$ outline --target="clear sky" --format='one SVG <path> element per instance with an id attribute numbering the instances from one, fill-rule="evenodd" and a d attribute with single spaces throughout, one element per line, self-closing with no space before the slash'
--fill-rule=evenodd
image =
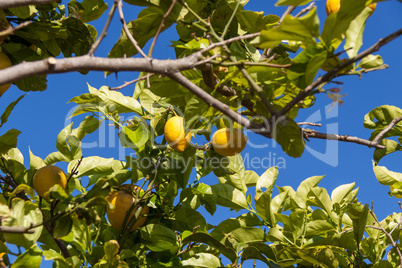
<path id="1" fill-rule="evenodd" d="M 312 139 L 302 157 L 295 159 L 287 157 L 273 141 L 251 133 L 247 132 L 250 142 L 242 154 L 249 164 L 248 169 L 253 169 L 260 175 L 271 165 L 280 165 L 277 186 L 291 185 L 295 190 L 301 181 L 313 175 L 327 175 L 319 184 L 330 192 L 339 185 L 354 182 L 359 189 L 358 197 L 361 202 L 370 204 L 374 202 L 374 211 L 381 220 L 394 211 L 399 212 L 398 200 L 388 195 L 389 187 L 380 185 L 374 175 L 372 168 L 373 150 L 358 144 L 325 141 Z M 87 76 L 78 73 L 62 74 L 48 76 L 48 89 L 43 92 L 31 92 L 16 106 L 2 132 L 13 127 L 21 131 L 18 147 L 25 156 L 26 166 L 29 166 L 29 146 L 34 154 L 44 159 L 50 153 L 56 151 L 56 136 L 65 125 L 69 113 L 75 106 L 67 103 L 73 97 L 87 92 L 87 83 L 97 88 L 103 85 L 116 86 L 137 77 L 138 73 L 121 73 L 104 78 L 103 72 L 90 72 Z M 365 74 L 361 80 L 356 76 L 336 79 L 343 82 L 341 94 L 348 94 L 343 98 L 344 103 L 328 112 L 331 101 L 325 94 L 318 96 L 314 107 L 300 112 L 296 122 L 315 121 L 323 124 L 319 131 L 343 134 L 368 139 L 371 132 L 363 127 L 363 119 L 365 114 L 375 107 L 386 104 L 402 107 L 402 87 L 400 81 L 402 72 L 401 63 L 402 37 L 384 46 L 378 53 L 383 57 L 385 63 L 389 65 L 388 69 Z M 367 21 L 362 50 L 367 48 L 381 38 L 402 27 L 402 4 L 396 0 L 392 0 L 379 3 L 374 13 Z M 123 160 L 122 154 L 128 153 L 128 150 L 122 152 L 118 147 L 117 133 L 112 127 L 105 126 L 106 140 L 100 142 L 98 133 L 91 134 L 83 140 L 88 144 L 97 142 L 98 146 L 83 151 L 84 156 L 97 155 L 108 158 L 112 157 Z M 174 57 L 174 51 L 169 41 L 178 39 L 173 29 L 162 34 L 157 43 L 157 48 L 154 52 L 154 57 L 165 59 Z M 121 25 L 116 15 L 107 36 L 96 55 L 105 57 L 120 35 Z M 286 8 L 274 6 L 273 0 L 251 0 L 244 8 L 256 11 L 263 11 L 267 14 L 281 15 Z M 395 153 L 382 159 L 379 165 L 386 165 L 390 170 L 402 172 L 401 153 Z M 0 112 L 11 102 L 23 93 L 13 86 L 0 98 Z M 237 216 L 232 212 L 223 208 L 212 217 L 204 213 L 209 223 L 216 224 L 226 218 Z M 126 21 L 133 20 L 141 9 L 124 4 L 128 9 L 125 13 Z M 325 1 L 317 1 L 318 13 L 322 27 L 325 17 Z M 93 24 L 100 33 L 107 16 L 106 12 L 100 20 Z M 126 95 L 133 95 L 134 86 L 129 86 L 120 91 Z M 212 184 L 217 183 L 217 177 L 210 176 L 203 181 Z M 106 0 L 110 7 L 114 1 Z"/>

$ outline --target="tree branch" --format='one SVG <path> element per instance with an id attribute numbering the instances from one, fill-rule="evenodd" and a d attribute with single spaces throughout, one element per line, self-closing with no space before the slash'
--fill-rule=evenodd
<path id="1" fill-rule="evenodd" d="M 88 55 L 61 59 L 49 58 L 44 60 L 28 62 L 24 62 L 2 70 L 0 70 L 0 85 L 15 81 L 20 79 L 37 75 L 63 73 L 86 70 L 93 71 L 109 71 L 113 72 L 126 71 L 134 71 L 147 72 L 159 74 L 165 74 L 169 72 L 179 71 L 191 69 L 198 61 L 201 55 L 200 53 L 196 53 L 184 58 L 173 60 L 161 60 L 146 58 L 112 58 L 90 57 Z"/>
<path id="2" fill-rule="evenodd" d="M 346 142 L 355 143 L 363 145 L 370 147 L 373 147 L 377 149 L 383 149 L 386 147 L 383 145 L 379 145 L 378 143 L 374 143 L 371 141 L 363 139 L 356 137 L 351 137 L 348 135 L 328 134 L 309 129 L 301 129 L 305 138 L 313 138 L 329 140 L 334 140 Z"/>
<path id="3" fill-rule="evenodd" d="M 401 121 L 402 121 L 402 115 L 401 117 L 395 118 L 389 123 L 389 125 L 378 134 L 376 136 L 372 141 L 372 143 L 378 143 L 382 139 L 384 135 L 392 129 L 395 125 Z"/>
<path id="4" fill-rule="evenodd" d="M 269 137 L 269 133 L 268 130 L 261 128 L 261 126 L 251 121 L 232 110 L 231 110 L 229 106 L 216 99 L 209 94 L 205 91 L 193 83 L 187 78 L 179 72 L 172 72 L 167 75 L 168 77 L 182 85 L 186 88 L 192 93 L 201 99 L 207 104 L 212 107 L 220 111 L 234 121 L 249 129 L 267 137 Z"/>
<path id="5" fill-rule="evenodd" d="M 316 79 L 313 83 L 309 85 L 303 90 L 290 102 L 279 112 L 278 116 L 284 115 L 290 111 L 296 104 L 303 100 L 318 86 L 331 80 L 340 70 L 344 69 L 351 64 L 356 62 L 362 59 L 368 55 L 379 50 L 383 46 L 393 40 L 402 35 L 402 29 L 399 30 L 381 39 L 372 46 L 366 50 L 362 52 L 356 56 L 342 63 L 338 66 L 329 71 L 324 75 Z"/>
<path id="6" fill-rule="evenodd" d="M 150 47 L 148 55 L 150 57 L 152 57 L 153 50 L 155 46 L 157 40 L 162 30 L 165 25 L 166 20 L 167 18 L 170 14 L 176 4 L 178 0 L 173 0 L 169 8 L 165 14 L 164 15 L 162 19 L 161 24 L 160 24 L 156 34 Z"/>
<path id="7" fill-rule="evenodd" d="M 3 9 L 11 8 L 16 7 L 31 5 L 40 5 L 56 1 L 54 0 L 1 0 L 0 3 L 0 10 Z"/>
<path id="8" fill-rule="evenodd" d="M 27 227 L 16 227 L 0 226 L 0 233 L 18 233 L 22 234 L 24 233 L 33 234 L 35 231 L 31 229 L 27 229 Z"/>
<path id="9" fill-rule="evenodd" d="M 137 51 L 142 57 L 147 58 L 147 56 L 142 50 L 135 39 L 134 38 L 129 30 L 124 17 L 123 8 L 122 10 L 123 4 L 121 0 L 116 0 L 117 2 L 117 6 L 120 18 L 120 20 L 123 26 L 123 29 L 126 34 L 126 35 L 133 45 Z"/>

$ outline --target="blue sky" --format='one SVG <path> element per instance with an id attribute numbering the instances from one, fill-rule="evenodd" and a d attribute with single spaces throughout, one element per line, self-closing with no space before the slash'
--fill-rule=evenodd
<path id="1" fill-rule="evenodd" d="M 264 148 L 256 149 L 249 145 L 242 153 L 243 157 L 263 159 L 265 168 L 256 166 L 254 170 L 260 175 L 264 172 L 269 161 L 281 164 L 277 186 L 291 185 L 295 190 L 301 181 L 313 175 L 327 175 L 319 184 L 330 192 L 339 185 L 354 182 L 359 189 L 358 197 L 361 202 L 370 204 L 374 202 L 374 211 L 381 220 L 394 211 L 399 212 L 398 200 L 388 195 L 389 187 L 380 185 L 374 175 L 372 168 L 373 150 L 361 145 L 338 142 L 331 142 L 313 139 L 307 144 L 312 151 L 324 153 L 327 145 L 331 156 L 326 155 L 324 162 L 306 150 L 301 158 L 294 159 L 288 157 L 270 140 L 248 132 L 249 141 Z M 87 92 L 87 83 L 97 88 L 103 85 L 118 86 L 124 82 L 137 78 L 138 73 L 121 73 L 104 78 L 103 72 L 91 72 L 85 76 L 78 73 L 61 74 L 48 76 L 48 89 L 43 92 L 30 92 L 15 108 L 3 130 L 13 128 L 22 131 L 17 145 L 25 157 L 26 165 L 29 166 L 28 146 L 36 156 L 44 158 L 50 153 L 56 150 L 56 136 L 65 125 L 65 119 L 74 105 L 66 103 L 73 97 Z M 388 69 L 365 74 L 361 80 L 356 76 L 338 78 L 344 83 L 341 94 L 345 94 L 344 103 L 328 112 L 331 101 L 326 95 L 318 96 L 315 107 L 300 112 L 297 121 L 301 122 L 314 118 L 319 119 L 323 125 L 320 131 L 325 132 L 338 129 L 338 133 L 368 139 L 371 132 L 363 127 L 363 119 L 365 114 L 375 107 L 386 104 L 402 107 L 402 87 L 400 82 L 402 54 L 400 52 L 402 45 L 402 37 L 382 47 L 378 53 L 382 56 L 385 63 L 389 65 Z M 402 24 L 402 4 L 396 0 L 378 3 L 376 11 L 367 21 L 362 50 L 369 47 L 379 39 L 400 28 Z M 112 131 L 104 147 L 84 150 L 84 156 L 98 155 L 108 158 L 119 158 L 118 146 L 113 146 L 113 141 L 117 145 L 116 132 Z M 154 57 L 165 59 L 175 56 L 169 41 L 178 39 L 173 29 L 162 34 L 157 43 L 157 48 L 154 52 Z M 116 14 L 106 38 L 97 52 L 96 56 L 106 56 L 120 35 L 121 25 Z M 274 6 L 275 1 L 252 0 L 244 7 L 249 10 L 263 11 L 267 14 L 281 15 L 285 8 Z M 383 158 L 380 164 L 387 166 L 390 170 L 402 172 L 401 157 L 399 152 Z M 0 99 L 0 110 L 23 93 L 13 86 Z M 216 224 L 226 218 L 237 216 L 225 208 L 211 217 L 205 214 L 209 223 Z M 125 13 L 126 21 L 133 20 L 141 9 L 124 4 L 128 9 Z M 317 1 L 318 13 L 322 25 L 326 17 L 325 10 L 325 1 Z M 107 16 L 106 12 L 100 20 L 93 24 L 100 33 Z M 126 95 L 133 95 L 134 86 L 129 86 L 120 91 Z M 97 142 L 97 133 L 85 137 L 87 142 Z M 207 177 L 205 183 L 217 183 L 217 177 Z M 110 7 L 113 1 L 108 1 Z"/>

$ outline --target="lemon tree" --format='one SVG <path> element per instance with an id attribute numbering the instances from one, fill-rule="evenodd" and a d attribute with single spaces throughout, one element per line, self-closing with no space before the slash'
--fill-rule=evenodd
<path id="1" fill-rule="evenodd" d="M 323 187 L 324 175 L 299 178 L 297 185 L 289 185 L 275 164 L 260 173 L 244 163 L 243 153 L 257 135 L 282 149 L 284 155 L 297 161 L 309 149 L 306 144 L 320 139 L 359 144 L 373 151 L 373 171 L 379 183 L 390 188 L 390 198 L 398 199 L 402 194 L 402 172 L 389 170 L 381 160 L 402 150 L 402 108 L 390 105 L 374 107 L 364 118 L 364 126 L 372 135 L 368 138 L 319 132 L 317 123 L 301 121 L 300 115 L 307 111 L 315 115 L 317 104 L 327 97 L 340 105 L 343 101 L 340 84 L 349 81 L 343 77 L 358 76 L 364 80 L 367 73 L 382 70 L 388 67 L 377 52 L 402 35 L 402 29 L 383 35 L 381 40 L 362 48 L 367 18 L 371 15 L 375 0 L 327 1 L 327 17 L 323 7 L 310 1 L 282 0 L 263 4 L 272 7 L 272 14 L 249 10 L 247 4 L 258 0 L 193 1 L 189 0 L 119 0 L 107 2 L 103 0 L 27 1 L 1 0 L 0 5 L 0 97 L 2 112 L 0 119 L 0 266 L 25 267 L 246 267 L 402 267 L 400 231 L 401 211 L 395 211 L 383 219 L 377 218 L 374 208 L 360 201 L 358 183 L 336 185 L 331 189 Z M 38 155 L 30 149 L 27 154 L 21 146 L 20 130 L 8 127 L 11 120 L 22 125 L 31 117 L 14 118 L 14 110 L 30 113 L 20 101 L 29 102 L 34 94 L 21 95 L 15 100 L 9 99 L 19 92 L 44 91 L 48 88 L 47 75 L 74 72 L 77 77 L 85 74 L 89 85 L 68 101 L 75 106 L 68 114 L 68 120 L 55 138 L 56 149 L 48 155 Z M 106 154 L 92 156 L 86 142 L 102 147 L 103 126 L 111 127 L 108 138 L 118 140 L 124 152 L 118 159 Z M 101 85 L 92 71 L 103 71 L 106 76 L 128 72 L 134 79 L 119 86 Z M 175 55 L 157 58 L 154 51 L 166 49 L 160 44 L 160 36 L 170 32 Z M 111 47 L 104 46 L 110 32 L 122 33 Z M 60 124 L 45 122 L 55 129 Z M 118 30 L 113 21 L 119 21 Z"/>

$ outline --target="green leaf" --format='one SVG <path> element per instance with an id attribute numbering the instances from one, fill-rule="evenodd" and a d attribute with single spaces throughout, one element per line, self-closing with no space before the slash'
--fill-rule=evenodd
<path id="1" fill-rule="evenodd" d="M 325 177 L 323 176 L 315 176 L 308 178 L 301 183 L 298 188 L 296 192 L 295 199 L 295 201 L 299 207 L 304 209 L 307 208 L 306 201 L 307 203 L 307 198 L 311 190 L 318 185 L 318 183 Z"/>
<path id="2" fill-rule="evenodd" d="M 30 201 L 25 201 L 19 198 L 12 199 L 11 210 L 5 204 L 0 204 L 0 214 L 2 218 L 2 226 L 19 227 L 29 227 L 31 224 L 34 225 L 42 223 L 43 219 L 42 214 L 39 209 L 38 206 Z M 20 246 L 24 247 L 27 249 L 34 245 L 39 238 L 42 232 L 43 226 L 38 227 L 33 229 L 35 233 L 31 234 L 26 233 L 22 234 L 2 233 L 6 241 L 6 242 Z"/>
<path id="3" fill-rule="evenodd" d="M 230 185 L 226 184 L 219 183 L 211 186 L 212 192 L 213 194 L 216 198 L 216 203 L 219 205 L 237 210 L 248 208 L 247 200 L 245 194 L 239 190 Z"/>
<path id="4" fill-rule="evenodd" d="M 364 120 L 364 127 L 370 129 L 376 129 L 372 133 L 370 139 L 371 141 L 376 136 L 391 123 L 393 119 L 398 118 L 402 116 L 402 109 L 395 106 L 388 105 L 384 105 L 375 108 L 365 115 Z M 382 137 L 384 138 L 395 136 L 402 136 L 402 122 L 399 122 L 389 131 Z"/>
<path id="5" fill-rule="evenodd" d="M 231 232 L 232 236 L 241 244 L 246 243 L 246 244 L 256 242 L 266 242 L 266 235 L 264 231 L 262 229 L 250 227 L 243 227 L 235 229 Z"/>
<path id="6" fill-rule="evenodd" d="M 352 219 L 353 223 L 353 227 L 354 237 L 358 247 L 363 237 L 365 230 L 367 222 L 367 220 L 369 212 L 369 206 L 370 205 L 366 204 L 364 206 L 361 204 L 351 204 L 348 209 L 347 212 L 348 216 Z"/>
<path id="7" fill-rule="evenodd" d="M 304 16 L 300 18 L 295 18 L 289 15 L 286 16 L 280 26 L 272 29 L 266 30 L 261 31 L 261 35 L 253 40 L 251 43 L 252 44 L 264 49 L 269 48 L 273 48 L 275 47 L 284 40 L 300 41 L 308 43 L 314 42 L 313 38 L 319 36 L 319 22 L 318 17 L 316 11 L 316 7 Z"/>
<path id="8" fill-rule="evenodd" d="M 0 137 L 0 155 L 7 153 L 10 149 L 18 147 L 17 146 L 17 138 L 18 136 L 21 132 L 20 131 L 15 129 L 11 129 L 1 136 Z"/>
<path id="9" fill-rule="evenodd" d="M 108 8 L 107 4 L 102 0 L 83 0 L 81 4 L 84 8 L 84 12 L 81 16 L 81 18 L 82 22 L 86 23 L 92 21 L 97 20 Z"/>
<path id="10" fill-rule="evenodd" d="M 218 250 L 226 257 L 233 262 L 237 259 L 236 253 L 234 249 L 221 243 L 216 239 L 214 235 L 208 233 L 200 232 L 193 233 L 188 231 L 186 231 L 183 235 L 187 234 L 183 240 L 182 242 L 184 246 L 185 245 L 192 242 L 201 243 L 209 245 L 214 247 Z"/>
<path id="11" fill-rule="evenodd" d="M 155 35 L 157 31 L 165 13 L 164 9 L 154 6 L 150 6 L 140 12 L 136 20 L 128 22 L 127 25 L 130 32 L 141 48 Z M 113 47 L 109 54 L 109 57 L 124 57 L 122 56 L 130 57 L 138 53 L 127 36 L 123 30 L 122 33 L 117 43 Z M 164 30 L 172 25 L 172 21 L 169 18 L 165 23 L 165 27 L 162 29 Z"/>
<path id="12" fill-rule="evenodd" d="M 353 183 L 341 185 L 334 189 L 331 194 L 332 203 L 334 204 L 336 203 L 340 203 L 351 193 L 355 186 L 355 185 L 354 181 Z"/>
<path id="13" fill-rule="evenodd" d="M 162 225 L 158 224 L 149 224 L 144 227 L 140 229 L 141 237 L 143 238 L 144 242 L 148 249 L 155 252 L 168 251 L 174 255 L 178 250 L 176 233 L 170 229 Z"/>
<path id="14" fill-rule="evenodd" d="M 373 12 L 369 9 L 364 9 L 350 24 L 349 28 L 347 30 L 345 35 L 346 35 L 344 48 L 349 57 L 350 58 L 351 58 L 355 57 L 358 53 L 363 43 L 362 38 L 363 40 L 363 34 L 365 27 L 366 21 L 369 15 Z"/>
<path id="15" fill-rule="evenodd" d="M 75 136 L 80 140 L 81 140 L 88 134 L 92 133 L 98 129 L 101 124 L 101 123 L 98 119 L 93 116 L 86 116 L 82 121 L 78 127 L 72 130 L 71 134 Z"/>
<path id="16" fill-rule="evenodd" d="M 54 229 L 53 234 L 56 238 L 60 238 L 69 234 L 72 229 L 73 223 L 73 222 L 70 215 L 65 215 L 58 220 L 56 221 L 56 225 Z"/>
<path id="17" fill-rule="evenodd" d="M 41 264 L 43 251 L 35 244 L 33 246 L 29 248 L 22 254 L 18 256 L 12 265 L 13 268 L 24 268 L 28 267 L 33 268 L 39 268 Z"/>
<path id="18" fill-rule="evenodd" d="M 21 79 L 14 82 L 15 85 L 21 90 L 26 92 L 31 91 L 43 91 L 47 89 L 47 79 L 45 75 L 39 75 L 35 76 Z"/>
<path id="19" fill-rule="evenodd" d="M 70 243 L 76 247 L 80 250 L 84 251 L 90 248 L 91 248 L 91 237 L 89 231 L 89 226 L 86 221 L 85 219 L 80 219 L 72 216 L 73 224 L 71 231 L 68 235 L 61 238 L 63 240 L 67 242 L 68 243 Z"/>
<path id="20" fill-rule="evenodd" d="M 381 56 L 379 55 L 374 55 L 370 54 L 362 59 L 358 64 L 357 67 L 360 68 L 368 69 L 375 68 L 380 66 L 384 63 Z"/>
<path id="21" fill-rule="evenodd" d="M 374 161 L 373 163 L 373 170 L 376 177 L 379 182 L 384 185 L 392 185 L 397 182 L 401 182 L 402 180 L 402 173 L 394 172 L 387 169 L 386 167 L 382 166 L 375 165 Z"/>
<path id="22" fill-rule="evenodd" d="M 228 166 L 227 167 L 231 173 L 232 174 L 227 174 L 225 175 L 226 183 L 227 183 L 246 194 L 247 190 L 247 186 L 246 186 L 244 178 L 245 170 L 243 159 L 239 153 L 234 156 L 227 157 L 230 161 Z"/>
<path id="23" fill-rule="evenodd" d="M 141 122 L 135 127 L 128 126 L 130 127 L 123 126 L 122 131 L 119 136 L 120 142 L 123 147 L 126 147 L 131 148 L 139 152 L 141 152 L 145 147 L 145 146 L 149 139 L 150 134 L 147 123 L 145 122 Z"/>
<path id="24" fill-rule="evenodd" d="M 33 169 L 38 169 L 44 166 L 46 166 L 45 162 L 39 157 L 35 156 L 29 148 L 30 160 L 30 168 Z"/>
<path id="25" fill-rule="evenodd" d="M 247 187 L 252 187 L 256 186 L 258 179 L 259 181 L 259 177 L 258 175 L 255 171 L 251 170 L 246 170 L 244 173 L 244 181 Z"/>
<path id="26" fill-rule="evenodd" d="M 243 250 L 241 258 L 241 262 L 242 264 L 247 260 L 258 260 L 263 261 L 266 265 L 267 263 L 267 267 L 271 267 L 268 258 L 264 257 L 259 249 L 259 248 L 250 245 L 243 249 Z"/>
<path id="27" fill-rule="evenodd" d="M 379 143 L 380 145 L 384 145 L 386 147 L 383 149 L 375 149 L 374 154 L 374 161 L 378 164 L 381 159 L 382 158 L 387 155 L 397 151 L 402 151 L 402 146 L 397 142 L 392 140 L 386 139 L 382 139 Z"/>
<path id="28" fill-rule="evenodd" d="M 330 217 L 332 217 L 332 203 L 329 195 L 326 189 L 321 187 L 314 187 L 311 191 L 312 194 L 315 198 L 313 202 L 319 207 L 325 210 Z"/>
<path id="29" fill-rule="evenodd" d="M 304 150 L 305 143 L 300 128 L 295 121 L 289 118 L 284 118 L 276 122 L 272 135 L 275 141 L 281 145 L 283 151 L 287 154 L 292 157 L 301 157 Z"/>
<path id="30" fill-rule="evenodd" d="M 123 167 L 124 166 L 124 162 L 116 160 L 112 158 L 104 158 L 96 156 L 87 157 L 83 158 L 78 168 L 78 173 L 75 177 L 80 177 L 92 175 L 96 174 L 100 174 L 105 175 L 113 173 L 115 165 Z M 69 174 L 73 170 L 78 164 L 79 160 L 75 160 L 70 162 L 67 169 Z"/>
<path id="31" fill-rule="evenodd" d="M 315 221 L 311 221 L 306 224 L 306 237 L 312 237 L 317 236 L 324 235 L 330 232 L 335 230 L 335 227 L 330 223 L 326 220 L 313 220 Z"/>
<path id="32" fill-rule="evenodd" d="M 125 113 L 129 113 L 133 112 L 139 115 L 143 115 L 141 104 L 135 99 L 129 96 L 125 96 L 121 93 L 116 91 L 112 91 L 107 88 L 109 87 L 102 86 L 99 91 L 89 86 L 91 93 L 96 95 L 102 99 L 107 105 L 110 112 Z"/>
<path id="33" fill-rule="evenodd" d="M 197 231 L 207 231 L 207 223 L 203 216 L 198 211 L 188 208 L 180 208 L 179 210 L 175 211 L 174 222 L 175 229 L 181 232 L 185 230 L 192 230 L 196 227 L 198 226 Z"/>
<path id="34" fill-rule="evenodd" d="M 8 118 L 11 113 L 11 112 L 17 104 L 26 94 L 21 96 L 18 99 L 9 104 L 3 113 L 0 118 L 0 127 L 1 127 L 7 122 Z"/>
<path id="35" fill-rule="evenodd" d="M 33 14 L 37 12 L 35 6 L 31 5 L 27 6 L 24 6 L 12 8 L 7 9 L 11 12 L 11 13 L 18 17 L 22 19 L 27 19 L 33 15 Z"/>
<path id="36" fill-rule="evenodd" d="M 271 196 L 272 194 L 272 189 L 274 188 L 279 172 L 277 167 L 272 167 L 268 169 L 267 169 L 259 178 L 256 185 L 256 190 L 255 199 L 257 199 L 265 192 L 269 192 Z M 265 191 L 263 191 L 263 188 L 265 188 Z"/>
<path id="37" fill-rule="evenodd" d="M 208 253 L 197 253 L 197 254 L 187 259 L 182 259 L 181 264 L 185 267 L 196 267 L 215 268 L 222 267 L 222 265 L 219 258 L 212 254 Z"/>
<path id="38" fill-rule="evenodd" d="M 331 47 L 335 50 L 339 45 L 342 41 L 345 36 L 345 34 L 353 20 L 362 12 L 369 0 L 363 1 L 343 1 L 340 8 L 339 12 L 336 12 L 327 17 L 326 22 L 325 20 L 324 28 L 321 34 L 321 38 L 328 47 Z"/>

